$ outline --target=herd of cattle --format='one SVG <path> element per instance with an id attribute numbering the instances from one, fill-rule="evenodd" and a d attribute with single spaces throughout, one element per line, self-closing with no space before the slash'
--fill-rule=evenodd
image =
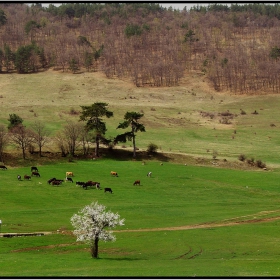
<path id="1" fill-rule="evenodd" d="M 66 172 L 66 178 L 64 179 L 58 179 L 54 177 L 48 180 L 47 183 L 50 185 L 57 186 L 61 185 L 64 181 L 74 183 L 72 178 L 70 177 L 74 177 L 74 173 L 72 172 Z M 83 182 L 81 181 L 77 181 L 75 186 L 79 186 L 84 189 L 88 189 L 88 187 L 94 187 L 99 190 L 101 189 L 100 184 L 100 182 L 90 181 Z M 31 180 L 31 177 L 40 177 L 40 174 L 38 168 L 32 165 L 31 170 L 31 176 L 29 175 L 24 175 L 23 179 L 26 180 Z M 105 187 L 103 192 L 108 192 L 112 194 L 113 192 L 111 188 Z M 111 176 L 118 177 L 118 173 L 114 171 L 110 171 Z M 134 180 L 136 181 L 132 184 L 135 186 L 137 185 L 140 186 L 140 180 Z M 0 169 L 5 170 L 7 170 L 7 167 L 3 165 L 0 165 Z M 21 175 L 17 175 L 17 180 L 22 180 L 22 179 Z M 151 177 L 152 173 L 153 172 L 149 172 L 146 176 Z"/>

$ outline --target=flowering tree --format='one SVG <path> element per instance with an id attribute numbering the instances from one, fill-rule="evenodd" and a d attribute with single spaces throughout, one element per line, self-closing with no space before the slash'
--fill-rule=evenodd
<path id="1" fill-rule="evenodd" d="M 71 222 L 75 229 L 73 232 L 77 237 L 77 241 L 85 242 L 91 246 L 91 254 L 93 258 L 98 258 L 98 244 L 99 240 L 108 241 L 115 241 L 116 237 L 112 233 L 112 231 L 106 231 L 105 228 L 113 228 L 119 225 L 120 226 L 124 225 L 124 219 L 120 219 L 120 215 L 117 213 L 113 213 L 110 211 L 105 211 L 106 207 L 97 203 L 99 202 L 93 202 L 82 209 L 76 214 L 71 217 Z"/>

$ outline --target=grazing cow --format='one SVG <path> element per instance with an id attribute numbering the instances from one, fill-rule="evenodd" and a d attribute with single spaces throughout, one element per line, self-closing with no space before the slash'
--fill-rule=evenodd
<path id="1" fill-rule="evenodd" d="M 26 180 L 30 180 L 31 178 L 32 177 L 28 175 L 24 175 L 24 179 Z"/>
<path id="2" fill-rule="evenodd" d="M 41 177 L 39 176 L 41 175 L 37 172 L 32 172 L 31 176 Z"/>
<path id="3" fill-rule="evenodd" d="M 21 176 L 19 175 L 17 175 L 17 179 L 20 180 L 21 180 Z"/>
<path id="4" fill-rule="evenodd" d="M 135 187 L 135 185 L 139 185 L 140 187 L 140 180 L 136 180 L 133 184 Z"/>
<path id="5" fill-rule="evenodd" d="M 113 171 L 112 170 L 110 174 L 113 176 L 118 177 L 118 176 L 117 172 Z"/>
<path id="6" fill-rule="evenodd" d="M 66 177 L 70 177 L 69 176 L 73 177 L 74 176 L 73 172 L 66 172 Z"/>
<path id="7" fill-rule="evenodd" d="M 38 172 L 38 168 L 34 166 L 31 167 L 31 172 L 34 171 Z"/>
<path id="8" fill-rule="evenodd" d="M 97 189 L 100 188 L 100 183 L 98 182 L 89 181 L 87 182 L 83 185 L 84 190 L 85 189 L 87 189 L 87 187 L 91 187 L 96 186 Z"/>
<path id="9" fill-rule="evenodd" d="M 104 192 L 110 192 L 112 195 L 113 192 L 111 188 L 104 188 Z"/>
<path id="10" fill-rule="evenodd" d="M 151 177 L 152 173 L 153 172 L 148 172 L 147 176 L 150 177 Z"/>
<path id="11" fill-rule="evenodd" d="M 54 180 L 56 181 L 52 181 L 51 183 L 54 187 L 55 186 L 61 185 L 61 184 L 63 180 Z"/>
<path id="12" fill-rule="evenodd" d="M 66 177 L 65 181 L 68 181 L 73 183 L 73 179 L 69 177 Z"/>
<path id="13" fill-rule="evenodd" d="M 0 169 L 5 170 L 7 170 L 7 167 L 3 165 L 0 165 Z"/>
<path id="14" fill-rule="evenodd" d="M 56 180 L 56 178 L 55 177 L 50 179 L 46 182 L 49 184 L 52 184 L 50 183 Z"/>
<path id="15" fill-rule="evenodd" d="M 77 185 L 82 187 L 82 186 L 86 184 L 87 183 L 83 182 L 77 181 L 76 183 L 76 187 Z"/>

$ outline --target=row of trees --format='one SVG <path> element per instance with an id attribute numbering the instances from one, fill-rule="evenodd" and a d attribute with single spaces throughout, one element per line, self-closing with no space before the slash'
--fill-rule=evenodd
<path id="1" fill-rule="evenodd" d="M 139 3 L 110 3 L 106 4 L 84 3 L 68 3 L 56 6 L 43 7 L 39 4 L 29 6 L 24 4 L 0 4 L 0 64 L 2 72 L 29 73 L 51 67 L 57 70 L 77 72 L 82 71 L 101 71 L 109 78 L 129 79 L 137 86 L 171 86 L 178 85 L 183 77 L 194 71 L 204 74 L 211 82 L 216 90 L 229 90 L 235 92 L 280 91 L 278 59 L 271 55 L 272 50 L 280 47 L 280 40 L 278 34 L 280 29 L 279 4 L 235 4 L 229 5 L 211 4 L 207 7 L 199 6 L 182 10 L 164 9 L 157 4 Z"/>
<path id="2" fill-rule="evenodd" d="M 62 130 L 57 132 L 53 140 L 61 152 L 62 156 L 71 155 L 69 156 L 74 156 L 78 147 L 82 146 L 83 154 L 88 156 L 90 145 L 95 142 L 95 157 L 100 157 L 99 150 L 100 143 L 112 147 L 120 142 L 132 141 L 133 147 L 133 157 L 136 157 L 136 142 L 135 140 L 137 132 L 145 132 L 145 126 L 138 121 L 143 117 L 143 113 L 133 112 L 127 112 L 124 116 L 124 121 L 119 123 L 116 129 L 125 129 L 129 128 L 129 131 L 119 134 L 113 139 L 106 138 L 106 124 L 102 117 L 109 118 L 113 116 L 113 112 L 108 110 L 108 103 L 98 102 L 88 106 L 81 106 L 82 111 L 78 122 L 67 121 Z M 29 129 L 23 125 L 23 119 L 15 114 L 10 114 L 8 129 L 4 125 L 0 125 L 0 160 L 4 163 L 4 149 L 11 142 L 21 149 L 23 159 L 26 159 L 26 151 L 33 153 L 35 149 L 34 145 L 38 146 L 39 155 L 42 156 L 42 149 L 47 143 L 51 141 L 50 134 L 44 123 L 40 121 L 35 121 Z"/>

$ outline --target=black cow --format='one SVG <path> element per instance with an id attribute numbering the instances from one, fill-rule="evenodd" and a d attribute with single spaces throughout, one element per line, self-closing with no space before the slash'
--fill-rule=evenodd
<path id="1" fill-rule="evenodd" d="M 62 185 L 61 184 L 63 180 L 55 180 L 50 183 L 54 186 Z"/>
<path id="2" fill-rule="evenodd" d="M 30 180 L 31 178 L 32 177 L 28 175 L 24 175 L 24 179 L 26 180 Z"/>
<path id="3" fill-rule="evenodd" d="M 50 179 L 46 182 L 49 184 L 52 184 L 50 183 L 56 180 L 56 178 L 55 177 Z"/>
<path id="4" fill-rule="evenodd" d="M 83 182 L 77 181 L 76 183 L 76 187 L 77 185 L 82 187 L 82 186 L 86 184 L 87 183 Z"/>
<path id="5" fill-rule="evenodd" d="M 73 183 L 73 179 L 69 177 L 66 177 L 65 181 L 68 181 Z"/>
<path id="6" fill-rule="evenodd" d="M 33 171 L 38 172 L 38 168 L 34 166 L 31 167 L 31 173 Z"/>
<path id="7" fill-rule="evenodd" d="M 7 167 L 3 165 L 0 165 L 0 169 L 5 170 L 7 170 Z"/>
<path id="8" fill-rule="evenodd" d="M 39 176 L 41 175 L 37 172 L 32 172 L 31 176 L 41 177 Z"/>
<path id="9" fill-rule="evenodd" d="M 21 175 L 17 175 L 17 179 L 20 180 L 21 180 Z"/>
<path id="10" fill-rule="evenodd" d="M 113 192 L 111 188 L 104 188 L 104 192 L 110 192 L 112 195 Z"/>

